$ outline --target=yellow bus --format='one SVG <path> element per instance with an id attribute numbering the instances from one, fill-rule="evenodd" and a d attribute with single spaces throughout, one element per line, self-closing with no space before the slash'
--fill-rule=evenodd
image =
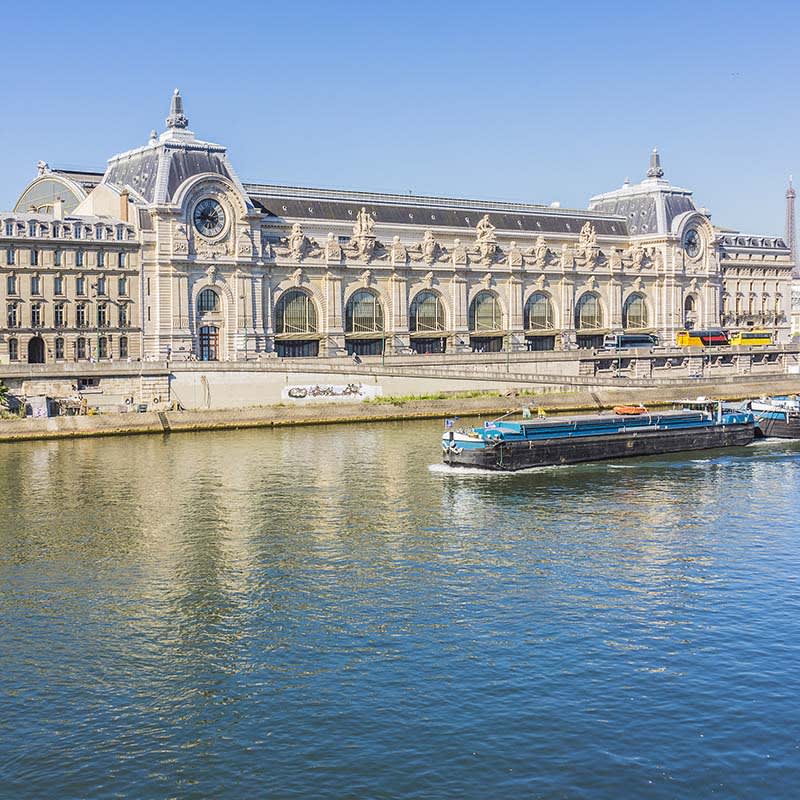
<path id="1" fill-rule="evenodd" d="M 676 344 L 680 347 L 701 347 L 724 346 L 729 344 L 728 334 L 721 329 L 714 329 L 710 330 L 681 330 L 676 333 Z"/>
<path id="2" fill-rule="evenodd" d="M 754 330 L 747 330 L 737 332 L 731 335 L 730 344 L 733 346 L 756 346 L 771 345 L 773 342 L 772 334 L 768 331 Z"/>

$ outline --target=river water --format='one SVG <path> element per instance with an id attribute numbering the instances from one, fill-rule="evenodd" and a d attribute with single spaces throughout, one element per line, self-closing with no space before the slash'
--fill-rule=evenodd
<path id="1" fill-rule="evenodd" d="M 438 466 L 440 423 L 417 422 L 0 445 L 0 798 L 547 798 L 798 797 L 800 789 L 800 443 L 778 442 L 732 451 L 547 469 L 512 475 L 453 472 Z"/>

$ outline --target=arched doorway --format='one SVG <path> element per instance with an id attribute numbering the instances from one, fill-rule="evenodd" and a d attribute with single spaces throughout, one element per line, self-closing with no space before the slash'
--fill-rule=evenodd
<path id="1" fill-rule="evenodd" d="M 418 354 L 443 353 L 446 348 L 444 307 L 438 294 L 430 290 L 425 290 L 418 293 L 414 298 L 411 304 L 409 316 L 409 327 L 412 350 Z"/>
<path id="2" fill-rule="evenodd" d="M 319 355 L 319 338 L 317 328 L 317 315 L 314 303 L 310 295 L 301 289 L 290 289 L 283 293 L 276 304 L 275 311 L 275 325 L 276 351 L 279 357 L 312 357 Z"/>
<path id="3" fill-rule="evenodd" d="M 220 331 L 223 325 L 224 317 L 222 298 L 216 289 L 207 286 L 198 293 L 196 304 L 196 322 L 198 326 L 197 357 L 203 361 L 215 361 L 220 360 Z"/>
<path id="4" fill-rule="evenodd" d="M 345 334 L 347 351 L 348 355 L 378 355 L 383 352 L 384 344 L 384 317 L 382 305 L 377 295 L 365 288 L 354 292 L 347 302 L 345 310 Z"/>
<path id="5" fill-rule="evenodd" d="M 45 363 L 45 347 L 43 339 L 39 336 L 37 336 L 28 341 L 28 363 L 35 364 L 41 364 Z"/>
<path id="6" fill-rule="evenodd" d="M 492 291 L 482 290 L 474 297 L 469 307 L 468 316 L 471 349 L 475 352 L 500 352 L 503 348 L 503 314 L 497 297 Z"/>
<path id="7" fill-rule="evenodd" d="M 201 326 L 199 334 L 199 357 L 201 361 L 217 361 L 219 358 L 219 329 L 215 326 Z"/>

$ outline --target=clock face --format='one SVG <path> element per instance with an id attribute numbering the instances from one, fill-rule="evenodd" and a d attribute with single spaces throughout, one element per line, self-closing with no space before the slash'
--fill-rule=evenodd
<path id="1" fill-rule="evenodd" d="M 193 221 L 196 228 L 201 235 L 208 237 L 214 237 L 218 235 L 223 231 L 225 224 L 225 213 L 220 203 L 215 200 L 210 198 L 202 199 L 196 206 L 193 215 Z"/>
<path id="2" fill-rule="evenodd" d="M 700 254 L 702 243 L 699 233 L 694 228 L 687 231 L 684 237 L 683 245 L 687 255 L 691 258 L 695 258 Z"/>

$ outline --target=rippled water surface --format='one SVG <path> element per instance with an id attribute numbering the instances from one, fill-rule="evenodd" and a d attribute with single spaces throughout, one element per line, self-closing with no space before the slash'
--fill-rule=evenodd
<path id="1" fill-rule="evenodd" d="M 438 422 L 0 445 L 0 798 L 546 798 L 799 797 L 800 788 L 800 443 L 780 442 L 740 450 L 541 470 L 513 475 L 455 473 L 439 467 Z"/>

